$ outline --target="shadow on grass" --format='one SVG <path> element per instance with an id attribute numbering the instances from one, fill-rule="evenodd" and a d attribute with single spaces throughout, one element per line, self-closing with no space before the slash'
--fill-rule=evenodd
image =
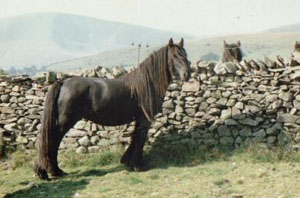
<path id="1" fill-rule="evenodd" d="M 238 159 L 246 161 L 259 162 L 276 162 L 280 161 L 293 162 L 300 162 L 299 157 L 300 157 L 299 152 L 292 152 L 289 146 L 292 140 L 288 133 L 284 132 L 282 123 L 276 123 L 270 126 L 276 135 L 277 136 L 276 141 L 272 144 L 267 144 L 267 135 L 261 140 L 251 133 L 255 133 L 254 129 L 249 129 L 250 133 L 247 137 L 239 135 L 246 127 L 242 125 L 227 126 L 225 122 L 221 124 L 213 123 L 200 123 L 188 129 L 179 130 L 175 129 L 168 132 L 168 134 L 164 133 L 160 133 L 155 139 L 155 141 L 145 153 L 145 160 L 149 169 L 156 168 L 165 168 L 171 166 L 192 166 L 209 162 L 222 161 L 227 161 L 233 159 Z M 249 115 L 244 114 L 234 115 L 245 118 L 250 116 Z M 259 124 L 255 117 L 251 117 L 251 119 Z M 236 144 L 238 136 L 241 140 Z M 194 133 L 194 139 L 192 137 Z"/>
<path id="2" fill-rule="evenodd" d="M 179 167 L 189 167 L 196 166 L 200 164 L 222 161 L 241 161 L 255 163 L 270 163 L 283 162 L 300 163 L 300 152 L 295 151 L 282 147 L 278 146 L 268 147 L 264 144 L 254 143 L 253 144 L 241 146 L 242 147 L 234 149 L 230 146 L 216 147 L 207 148 L 202 146 L 198 144 L 172 144 L 166 145 L 158 144 L 153 146 L 150 150 L 146 151 L 145 160 L 147 165 L 147 169 L 166 168 L 174 166 Z"/>
<path id="3" fill-rule="evenodd" d="M 194 166 L 205 163 L 217 161 L 227 161 L 237 152 L 227 147 L 219 148 L 214 148 L 206 149 L 208 148 L 203 148 L 199 145 L 177 144 L 172 145 L 158 145 L 151 148 L 150 150 L 146 151 L 145 157 L 145 161 L 148 169 L 163 168 L 167 168 L 171 166 L 184 167 L 189 167 Z"/>
<path id="4" fill-rule="evenodd" d="M 74 197 L 77 192 L 83 189 L 85 189 L 91 179 L 103 176 L 109 174 L 121 171 L 125 169 L 125 167 L 121 165 L 117 165 L 110 168 L 92 168 L 87 170 L 81 171 L 75 171 L 71 172 L 63 178 L 53 178 L 49 181 L 45 181 L 37 180 L 33 182 L 28 180 L 18 183 L 24 187 L 23 189 L 5 195 L 4 198 L 22 198 L 26 197 L 43 198 L 48 198 L 46 197 L 53 198 L 60 197 L 69 198 Z"/>
<path id="5" fill-rule="evenodd" d="M 60 197 L 69 198 L 74 197 L 74 196 L 78 190 L 84 189 L 89 182 L 89 180 L 85 179 L 80 179 L 82 180 L 74 181 L 57 180 L 54 182 L 49 182 L 37 184 L 29 184 L 27 188 L 11 193 L 5 195 L 4 198 L 22 198 L 26 197 L 43 198 L 47 197 L 51 198 Z"/>
<path id="6" fill-rule="evenodd" d="M 107 174 L 118 172 L 126 169 L 126 167 L 122 165 L 119 165 L 110 169 L 92 169 L 82 172 L 74 172 L 70 173 L 70 177 L 88 177 L 93 176 L 93 177 L 97 176 L 97 177 L 106 175 Z"/>

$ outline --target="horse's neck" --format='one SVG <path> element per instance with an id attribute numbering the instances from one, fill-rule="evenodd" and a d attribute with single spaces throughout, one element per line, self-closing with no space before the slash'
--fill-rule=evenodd
<path id="1" fill-rule="evenodd" d="M 137 74 L 138 72 L 139 67 L 134 68 L 132 71 L 131 71 L 121 77 L 124 81 L 125 80 L 128 79 L 132 78 L 136 76 L 136 72 Z M 127 83 L 129 83 L 133 81 L 129 81 L 127 80 Z"/>

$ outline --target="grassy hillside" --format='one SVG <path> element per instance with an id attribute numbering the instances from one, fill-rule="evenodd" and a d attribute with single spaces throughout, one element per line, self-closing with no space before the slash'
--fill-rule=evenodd
<path id="1" fill-rule="evenodd" d="M 270 29 L 266 32 L 274 32 L 272 33 L 279 32 L 300 32 L 300 23 L 296 24 L 295 24 L 283 26 L 275 28 Z"/>
<path id="2" fill-rule="evenodd" d="M 166 40 L 171 36 L 180 38 L 182 35 L 176 33 L 158 30 L 140 26 L 103 20 L 82 16 L 58 13 L 39 13 L 35 14 L 30 14 L 14 17 L 0 19 L 0 67 L 6 69 L 11 66 L 18 68 L 23 66 L 40 65 L 46 65 L 63 60 L 72 59 L 109 50 L 113 50 L 130 46 L 131 42 L 139 42 L 152 44 L 159 43 Z"/>
<path id="3" fill-rule="evenodd" d="M 300 36 L 300 32 L 291 32 L 293 33 L 284 32 L 282 33 L 266 33 L 243 35 L 238 35 L 222 37 L 208 38 L 197 40 L 186 40 L 185 49 L 186 47 L 190 61 L 197 61 L 202 57 L 210 53 L 215 54 L 220 57 L 222 56 L 223 48 L 223 40 L 230 42 L 235 42 L 240 39 L 242 45 L 242 49 L 245 55 L 249 58 L 254 58 L 263 59 L 264 56 L 268 56 L 273 59 L 276 55 L 280 55 L 283 57 L 290 57 L 292 51 L 296 40 L 299 40 Z M 132 47 L 119 50 L 109 51 L 90 56 L 57 63 L 49 66 L 49 70 L 60 70 L 65 71 L 77 68 L 88 68 L 95 67 L 96 65 L 109 66 L 107 67 L 118 65 L 131 66 L 136 65 L 137 59 L 137 49 Z M 141 48 L 141 56 L 140 60 L 142 60 L 148 56 L 151 52 L 160 46 L 156 45 L 149 48 Z M 167 44 L 167 39 L 163 42 Z"/>

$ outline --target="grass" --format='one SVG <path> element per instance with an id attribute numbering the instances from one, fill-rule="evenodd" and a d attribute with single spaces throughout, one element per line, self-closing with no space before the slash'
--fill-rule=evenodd
<path id="1" fill-rule="evenodd" d="M 104 166 L 112 164 L 117 163 L 122 155 L 123 150 L 119 148 L 112 150 L 105 150 L 101 152 L 97 153 L 92 153 L 88 155 L 82 154 L 78 154 L 66 152 L 61 153 L 60 158 L 61 162 L 60 166 L 65 166 L 69 168 L 74 168 L 80 166 L 86 166 L 91 167 L 100 166 Z"/>
<path id="2" fill-rule="evenodd" d="M 73 152 L 60 152 L 60 166 L 70 174 L 63 178 L 47 182 L 38 180 L 32 172 L 32 166 L 35 153 L 20 151 L 11 154 L 4 162 L 0 163 L 0 197 L 62 197 L 67 198 L 76 197 L 80 198 L 87 197 L 162 197 L 219 198 L 251 198 L 264 197 L 299 198 L 300 192 L 300 153 L 288 151 L 278 148 L 266 148 L 257 145 L 233 151 L 222 149 L 205 150 L 200 148 L 181 146 L 163 147 L 146 152 L 146 160 L 150 170 L 143 172 L 133 172 L 118 163 L 123 150 L 119 149 L 90 154 L 77 154 Z"/>

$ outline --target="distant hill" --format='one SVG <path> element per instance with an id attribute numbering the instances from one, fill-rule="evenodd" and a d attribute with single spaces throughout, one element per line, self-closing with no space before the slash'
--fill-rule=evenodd
<path id="1" fill-rule="evenodd" d="M 27 66 L 36 65 L 40 66 L 61 61 L 85 56 L 105 51 L 118 49 L 130 46 L 132 41 L 136 43 L 141 42 L 145 44 L 148 43 L 151 45 L 162 43 L 171 37 L 179 38 L 187 35 L 182 35 L 177 33 L 158 30 L 140 26 L 108 21 L 87 17 L 75 15 L 56 13 L 38 13 L 36 14 L 30 14 L 14 17 L 0 19 L 0 67 L 5 68 L 12 66 L 19 68 L 23 66 Z"/>
<path id="2" fill-rule="evenodd" d="M 278 55 L 288 58 L 293 50 L 294 44 L 296 40 L 299 40 L 300 36 L 300 32 L 293 32 L 291 33 L 266 33 L 243 35 L 238 35 L 222 37 L 216 37 L 197 40 L 188 40 L 185 45 L 189 58 L 193 62 L 202 59 L 208 59 L 210 56 L 212 60 L 216 60 L 218 57 L 222 57 L 223 47 L 223 39 L 230 43 L 239 40 L 241 41 L 243 53 L 249 58 L 263 59 L 265 55 L 273 59 Z M 91 68 L 100 65 L 109 67 L 117 65 L 130 66 L 136 65 L 137 59 L 137 49 L 132 47 L 118 50 L 104 52 L 91 56 L 70 60 L 49 65 L 48 70 L 55 70 L 66 71 L 81 68 Z M 155 50 L 162 45 L 158 45 L 150 48 L 141 48 L 141 61 L 149 55 L 154 50 Z M 163 42 L 167 45 L 167 39 Z"/>
<path id="3" fill-rule="evenodd" d="M 265 32 L 268 32 L 272 33 L 285 32 L 300 32 L 300 23 L 295 24 L 289 25 L 288 25 L 275 28 L 270 29 Z"/>

